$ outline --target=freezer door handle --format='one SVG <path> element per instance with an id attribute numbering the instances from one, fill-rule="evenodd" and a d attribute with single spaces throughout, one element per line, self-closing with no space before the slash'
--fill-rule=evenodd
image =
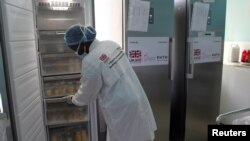
<path id="1" fill-rule="evenodd" d="M 65 31 L 37 31 L 38 35 L 41 35 L 39 34 L 44 35 L 65 35 Z"/>
<path id="2" fill-rule="evenodd" d="M 168 72 L 168 76 L 169 80 L 173 80 L 173 75 L 172 70 L 173 72 L 172 67 L 172 62 L 173 64 L 172 60 L 172 56 L 173 52 L 172 54 L 172 48 L 175 44 L 174 45 L 175 41 L 174 38 L 170 38 L 169 41 L 169 57 Z"/>
<path id="3" fill-rule="evenodd" d="M 65 32 L 62 32 L 56 31 L 56 35 L 65 35 Z"/>
<path id="4" fill-rule="evenodd" d="M 45 103 L 53 103 L 62 102 L 66 102 L 66 98 L 64 97 L 60 97 L 62 98 L 53 98 L 44 100 L 47 102 Z"/>
<path id="5" fill-rule="evenodd" d="M 194 77 L 194 65 L 193 50 L 193 46 L 191 45 L 191 41 L 192 40 L 188 39 L 188 45 L 187 43 L 188 47 L 188 56 L 187 54 L 188 57 L 187 62 L 188 60 L 187 65 L 188 63 L 187 67 L 187 71 L 188 71 L 186 75 L 186 78 L 191 79 L 195 78 Z"/>

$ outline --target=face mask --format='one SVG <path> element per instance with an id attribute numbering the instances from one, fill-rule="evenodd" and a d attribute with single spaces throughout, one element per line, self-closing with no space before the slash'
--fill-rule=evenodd
<path id="1" fill-rule="evenodd" d="M 85 58 L 87 54 L 88 55 L 85 51 L 84 53 L 80 55 L 77 53 L 76 54 L 82 61 L 84 58 L 84 56 Z"/>
<path id="2" fill-rule="evenodd" d="M 85 56 L 89 53 L 84 52 L 83 54 L 79 55 L 78 51 L 79 51 L 81 44 L 82 40 L 87 39 L 85 35 L 83 30 L 82 30 L 80 26 L 80 29 L 83 34 L 83 36 L 81 40 L 75 53 L 81 60 L 85 57 L 87 57 Z"/>
<path id="3" fill-rule="evenodd" d="M 75 53 L 81 60 L 85 57 L 86 57 L 87 53 L 85 51 L 83 54 L 79 55 L 78 53 L 80 46 L 80 44 L 79 44 L 77 49 Z"/>

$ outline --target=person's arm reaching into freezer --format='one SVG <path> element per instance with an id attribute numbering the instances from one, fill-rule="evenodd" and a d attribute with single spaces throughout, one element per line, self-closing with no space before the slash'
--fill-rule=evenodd
<path id="1" fill-rule="evenodd" d="M 82 74 L 81 81 L 80 79 L 81 84 L 76 94 L 75 95 L 67 96 L 66 100 L 68 104 L 72 103 L 75 105 L 80 106 L 87 105 L 91 102 L 95 100 L 96 100 L 97 96 L 99 93 L 102 86 L 102 79 L 100 74 L 98 72 L 97 74 L 94 68 L 93 70 L 93 67 L 88 66 L 88 68 L 85 64 L 86 68 L 87 69 L 84 69 L 83 68 L 81 76 Z"/>

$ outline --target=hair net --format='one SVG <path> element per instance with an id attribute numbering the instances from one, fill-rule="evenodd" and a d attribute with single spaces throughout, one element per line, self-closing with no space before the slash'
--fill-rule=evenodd
<path id="1" fill-rule="evenodd" d="M 71 45 L 79 45 L 80 43 L 84 43 L 93 41 L 94 40 L 96 36 L 96 32 L 94 28 L 90 26 L 85 26 L 78 24 L 74 25 L 73 25 L 68 28 L 65 33 L 64 40 L 66 44 L 66 45 L 70 46 Z"/>

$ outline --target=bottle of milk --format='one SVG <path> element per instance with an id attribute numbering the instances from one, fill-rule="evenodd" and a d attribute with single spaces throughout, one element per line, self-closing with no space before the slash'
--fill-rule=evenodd
<path id="1" fill-rule="evenodd" d="M 239 56 L 240 48 L 238 44 L 233 44 L 230 46 L 228 60 L 230 62 L 238 62 L 239 60 Z"/>

